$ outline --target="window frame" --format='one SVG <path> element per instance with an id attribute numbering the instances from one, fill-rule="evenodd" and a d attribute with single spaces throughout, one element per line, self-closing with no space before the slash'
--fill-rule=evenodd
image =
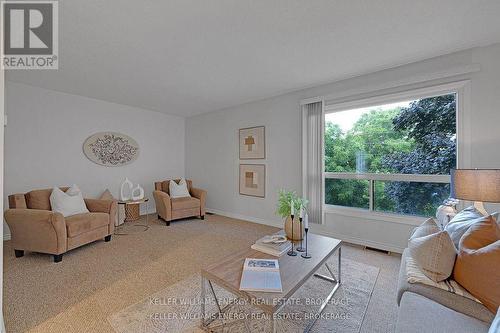
<path id="1" fill-rule="evenodd" d="M 325 172 L 325 157 L 323 148 L 323 175 L 322 179 L 323 193 L 323 209 L 324 213 L 336 214 L 344 216 L 362 218 L 413 225 L 419 225 L 423 217 L 396 213 L 382 212 L 374 210 L 374 181 L 406 181 L 417 182 L 450 183 L 450 175 L 403 174 L 329 172 Z M 377 95 L 372 97 L 355 99 L 342 102 L 324 105 L 324 115 L 331 113 L 372 106 L 374 107 L 406 100 L 413 100 L 434 97 L 452 93 L 456 93 L 456 136 L 457 140 L 456 155 L 456 162 L 457 168 L 470 167 L 470 137 L 467 128 L 468 119 L 465 118 L 465 108 L 469 109 L 470 97 L 470 80 L 464 80 L 443 84 L 406 90 L 401 92 Z M 369 202 L 369 209 L 327 204 L 325 202 L 325 179 L 341 179 L 368 180 L 370 197 Z"/>

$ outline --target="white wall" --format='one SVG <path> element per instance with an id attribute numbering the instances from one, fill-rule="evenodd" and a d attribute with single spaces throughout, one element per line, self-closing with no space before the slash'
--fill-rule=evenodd
<path id="1" fill-rule="evenodd" d="M 464 120 L 464 128 L 470 135 L 471 167 L 500 168 L 500 154 L 496 153 L 500 144 L 498 125 L 500 121 L 500 108 L 496 99 L 500 88 L 500 43 L 489 47 L 473 49 L 359 77 L 292 93 L 260 101 L 188 118 L 186 124 L 186 176 L 192 178 L 196 185 L 208 190 L 207 206 L 214 211 L 269 224 L 281 224 L 280 219 L 275 214 L 277 191 L 281 188 L 291 189 L 301 193 L 301 152 L 300 101 L 305 98 L 327 95 L 340 99 L 354 95 L 368 96 L 372 92 L 382 93 L 397 90 L 399 85 L 414 82 L 411 86 L 416 88 L 428 85 L 467 79 L 471 80 L 471 102 L 469 106 L 469 118 Z M 406 245 L 408 235 L 413 226 L 401 223 L 351 217 L 335 214 L 326 214 L 325 225 L 315 227 L 318 231 L 347 240 L 394 251 L 401 251 Z M 266 199 L 238 195 L 238 128 L 266 125 L 267 158 L 264 162 L 267 167 Z M 439 75 L 458 68 L 463 68 L 477 63 L 482 67 L 479 72 L 438 79 Z M 432 82 L 418 83 L 426 78 Z"/>
<path id="2" fill-rule="evenodd" d="M 97 197 L 108 187 L 116 197 L 121 183 L 126 176 L 135 184 L 139 183 L 144 187 L 146 196 L 150 198 L 150 213 L 155 211 L 152 195 L 154 181 L 174 177 L 184 176 L 185 149 L 184 142 L 185 122 L 184 118 L 78 96 L 43 89 L 6 81 L 6 111 L 9 123 L 5 129 L 5 172 L 4 203 L 7 207 L 7 194 L 27 192 L 32 189 L 47 188 L 57 185 L 65 185 L 78 184 L 86 197 Z M 95 133 L 102 131 L 115 131 L 129 135 L 137 141 L 140 147 L 139 157 L 134 163 L 120 167 L 106 167 L 95 164 L 85 157 L 82 147 L 86 138 Z"/>
<path id="3" fill-rule="evenodd" d="M 275 201 L 276 191 L 281 188 L 299 189 L 302 181 L 300 177 L 301 171 L 300 153 L 301 135 L 299 128 L 300 122 L 300 115 L 289 111 L 297 109 L 297 100 L 288 96 L 240 106 L 228 111 L 211 113 L 186 119 L 186 172 L 196 185 L 207 190 L 207 207 L 227 213 L 239 214 L 245 217 L 254 217 L 275 220 Z M 251 127 L 256 125 L 265 125 L 266 137 L 266 160 L 249 160 L 241 163 L 266 164 L 266 198 L 259 198 L 239 195 L 239 187 L 238 132 L 239 128 Z"/>

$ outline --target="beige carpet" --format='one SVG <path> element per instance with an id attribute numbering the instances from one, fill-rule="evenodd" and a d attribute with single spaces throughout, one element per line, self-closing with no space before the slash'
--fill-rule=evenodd
<path id="1" fill-rule="evenodd" d="M 249 246 L 260 237 L 277 229 L 270 227 L 218 216 L 208 216 L 204 222 L 196 219 L 177 222 L 168 227 L 154 219 L 150 219 L 151 228 L 146 232 L 123 236 L 114 236 L 111 242 L 98 241 L 65 254 L 62 263 L 54 264 L 50 256 L 40 254 L 28 253 L 22 258 L 15 258 L 9 241 L 4 242 L 4 318 L 8 332 L 115 332 L 107 319 L 111 315 L 198 272 L 202 266 L 215 262 L 221 257 Z M 354 247 L 344 246 L 343 257 L 381 268 L 361 329 L 362 332 L 392 332 L 396 314 L 395 285 L 400 257 L 390 256 Z"/>
<path id="2" fill-rule="evenodd" d="M 163 333 L 198 332 L 200 323 L 200 282 L 201 278 L 198 273 L 147 298 L 109 317 L 109 321 L 118 333 Z M 312 328 L 312 333 L 331 332 L 358 333 L 379 272 L 378 268 L 347 259 L 343 259 L 342 263 L 343 283 Z M 321 301 L 331 292 L 332 284 L 317 278 L 311 278 L 295 293 L 291 302 L 279 313 L 283 318 L 277 321 L 278 332 L 302 332 L 312 316 L 316 315 Z M 235 323 L 229 327 L 221 327 L 222 321 L 217 319 L 211 326 L 216 333 L 240 333 L 247 332 L 246 325 L 254 332 L 263 332 L 269 329 L 270 320 L 248 302 L 240 299 L 236 305 L 232 305 L 226 313 L 230 322 Z M 234 295 L 215 285 L 215 291 L 223 307 L 236 297 Z M 216 307 L 211 296 L 210 301 L 207 305 L 207 313 L 216 314 Z M 337 257 L 329 259 L 328 263 L 333 267 L 337 267 Z M 319 273 L 328 274 L 324 266 Z M 239 320 L 245 318 L 245 322 Z"/>

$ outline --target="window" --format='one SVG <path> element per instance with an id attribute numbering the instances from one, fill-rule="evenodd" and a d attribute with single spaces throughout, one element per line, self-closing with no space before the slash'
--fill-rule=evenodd
<path id="1" fill-rule="evenodd" d="M 457 161 L 457 91 L 449 90 L 435 94 L 420 95 L 415 97 L 408 94 L 398 100 L 393 97 L 385 99 L 378 98 L 376 103 L 350 103 L 350 107 L 333 106 L 325 108 L 324 162 L 325 194 L 325 204 L 363 209 L 369 211 L 424 216 L 434 216 L 437 207 L 450 195 L 450 169 L 455 168 Z"/>

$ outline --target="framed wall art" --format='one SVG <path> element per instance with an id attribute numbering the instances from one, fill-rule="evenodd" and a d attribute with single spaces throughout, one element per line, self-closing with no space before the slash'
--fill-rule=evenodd
<path id="1" fill-rule="evenodd" d="M 248 159 L 265 159 L 266 154 L 265 145 L 265 126 L 257 126 L 259 127 L 243 128 L 239 130 L 239 158 L 243 160 Z"/>
<path id="2" fill-rule="evenodd" d="M 266 183 L 265 164 L 240 164 L 239 177 L 239 194 L 244 195 L 265 198 L 265 181 Z"/>

